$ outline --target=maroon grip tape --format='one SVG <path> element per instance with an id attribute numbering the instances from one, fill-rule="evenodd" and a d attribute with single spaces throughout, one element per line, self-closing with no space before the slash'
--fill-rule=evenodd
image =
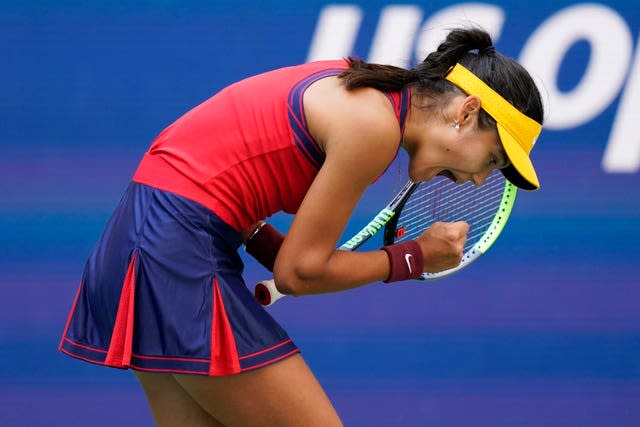
<path id="1" fill-rule="evenodd" d="M 245 246 L 246 251 L 258 261 L 262 265 L 270 271 L 273 272 L 274 264 L 280 248 L 284 240 L 285 236 L 272 226 L 266 223 L 254 233 L 246 243 Z"/>

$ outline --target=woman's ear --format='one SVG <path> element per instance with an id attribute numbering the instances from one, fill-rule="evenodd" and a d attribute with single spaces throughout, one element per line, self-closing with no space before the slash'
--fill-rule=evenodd
<path id="1" fill-rule="evenodd" d="M 460 104 L 456 116 L 456 122 L 463 126 L 473 122 L 477 121 L 479 113 L 481 109 L 481 101 L 479 97 L 472 95 L 466 97 L 464 101 Z"/>

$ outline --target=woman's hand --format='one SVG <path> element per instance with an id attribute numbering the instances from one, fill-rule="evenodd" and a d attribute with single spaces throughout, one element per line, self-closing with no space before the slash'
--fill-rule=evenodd
<path id="1" fill-rule="evenodd" d="M 422 250 L 424 258 L 424 271 L 433 273 L 443 271 L 458 266 L 462 259 L 464 247 L 469 229 L 469 225 L 465 222 L 437 222 L 432 225 L 416 239 Z"/>

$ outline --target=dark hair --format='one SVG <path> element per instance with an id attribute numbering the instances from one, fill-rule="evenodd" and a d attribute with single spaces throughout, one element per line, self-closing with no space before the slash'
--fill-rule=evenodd
<path id="1" fill-rule="evenodd" d="M 453 29 L 434 52 L 430 53 L 423 62 L 410 70 L 389 65 L 371 64 L 359 59 L 348 57 L 349 68 L 339 75 L 344 81 L 348 90 L 363 87 L 370 87 L 387 92 L 397 91 L 409 86 L 415 89 L 419 95 L 437 100 L 450 93 L 455 93 L 455 86 L 444 78 L 448 72 L 456 63 L 460 63 L 472 72 L 524 114 L 542 124 L 544 113 L 540 93 L 529 73 L 514 60 L 496 52 L 489 34 L 480 28 Z M 478 125 L 482 128 L 495 127 L 495 121 L 482 109 Z"/>

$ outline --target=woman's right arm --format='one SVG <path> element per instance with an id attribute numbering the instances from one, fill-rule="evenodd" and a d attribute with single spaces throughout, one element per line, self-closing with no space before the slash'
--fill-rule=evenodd
<path id="1" fill-rule="evenodd" d="M 391 105 L 383 94 L 372 89 L 363 89 L 348 91 L 330 86 L 331 82 L 326 78 L 325 87 L 319 85 L 316 92 L 311 92 L 310 103 L 305 96 L 305 112 L 315 138 L 324 146 L 326 159 L 305 197 L 297 213 L 276 259 L 274 271 L 275 284 L 281 292 L 297 295 L 340 291 L 387 279 L 390 272 L 389 256 L 383 251 L 351 252 L 336 250 L 336 245 L 357 203 L 370 183 L 384 171 L 396 154 L 400 137 L 400 129 Z M 448 233 L 427 233 L 418 239 L 428 261 L 457 258 L 457 245 Z"/>

